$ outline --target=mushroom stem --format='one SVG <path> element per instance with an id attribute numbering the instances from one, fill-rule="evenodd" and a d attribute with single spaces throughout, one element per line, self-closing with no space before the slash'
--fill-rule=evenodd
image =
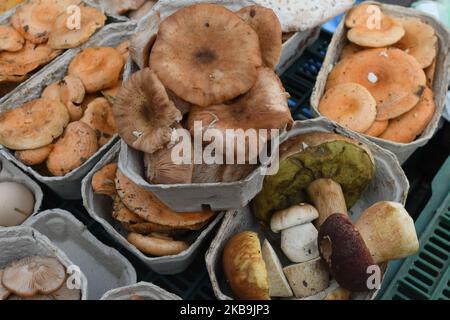
<path id="1" fill-rule="evenodd" d="M 341 186 L 337 183 L 331 179 L 325 179 L 321 178 L 314 181 L 307 187 L 307 191 L 308 195 L 314 206 L 317 210 L 319 212 L 319 216 L 315 223 L 316 228 L 319 229 L 323 222 L 330 216 L 335 213 L 347 214 L 347 208 L 343 192 Z"/>

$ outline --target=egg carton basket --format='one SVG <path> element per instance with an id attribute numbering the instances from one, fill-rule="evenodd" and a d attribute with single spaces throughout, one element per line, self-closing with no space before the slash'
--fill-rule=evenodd
<path id="1" fill-rule="evenodd" d="M 56 258 L 67 268 L 71 266 L 76 266 L 67 256 L 64 252 L 55 246 L 48 238 L 32 228 L 23 226 L 0 229 L 0 269 L 4 268 L 11 262 L 30 256 L 39 256 L 52 257 Z M 88 281 L 82 270 L 79 274 L 81 282 L 81 299 L 86 300 L 88 296 Z"/>
<path id="2" fill-rule="evenodd" d="M 409 188 L 409 183 L 395 155 L 363 137 L 329 121 L 321 116 L 320 118 L 295 122 L 293 127 L 284 140 L 303 134 L 315 132 L 324 132 L 337 133 L 364 143 L 371 151 L 375 160 L 375 176 L 357 202 L 349 211 L 349 215 L 354 222 L 366 208 L 379 201 L 394 201 L 405 204 Z M 265 239 L 279 241 L 275 236 L 256 219 L 248 206 L 240 210 L 227 212 L 219 230 L 206 254 L 206 264 L 215 295 L 218 299 L 225 300 L 231 299 L 232 294 L 229 286 L 225 280 L 222 265 L 222 255 L 224 247 L 228 240 L 237 233 L 249 230 L 257 232 L 261 240 Z M 367 293 L 353 294 L 351 299 L 373 299 L 377 293 L 369 292 Z M 325 292 L 321 292 L 312 298 L 323 299 L 330 288 Z M 330 287 L 334 287 L 336 283 L 331 283 Z"/>
<path id="3" fill-rule="evenodd" d="M 100 300 L 129 300 L 132 296 L 136 295 L 143 298 L 145 300 L 182 300 L 180 297 L 163 289 L 162 288 L 151 283 L 145 282 L 140 282 L 132 285 L 114 289 L 106 292 Z"/>
<path id="4" fill-rule="evenodd" d="M 393 152 L 398 158 L 400 163 L 404 163 L 416 149 L 428 143 L 438 128 L 439 122 L 445 107 L 445 100 L 448 89 L 450 60 L 450 31 L 441 23 L 431 16 L 427 14 L 417 10 L 394 5 L 388 5 L 370 1 L 369 3 L 379 5 L 385 14 L 396 17 L 415 17 L 420 19 L 431 26 L 435 29 L 438 40 L 439 49 L 436 62 L 436 71 L 433 83 L 433 89 L 436 108 L 435 114 L 423 133 L 414 141 L 410 143 L 398 143 L 378 138 L 365 135 L 368 139 L 385 148 Z M 319 116 L 318 107 L 321 99 L 324 94 L 327 79 L 333 67 L 338 61 L 344 45 L 348 43 L 346 36 L 348 30 L 345 26 L 345 19 L 343 19 L 334 34 L 327 53 L 326 57 L 319 74 L 317 80 L 311 99 L 311 104 L 315 114 Z"/>
<path id="5" fill-rule="evenodd" d="M 59 209 L 52 209 L 40 213 L 30 218 L 25 224 L 35 229 L 50 239 L 53 244 L 65 252 L 71 260 L 82 269 L 88 280 L 88 285 L 89 293 L 87 297 L 90 300 L 97 300 L 101 298 L 104 293 L 112 289 L 136 283 L 136 271 L 130 262 L 115 249 L 105 245 L 101 242 L 88 230 L 86 226 L 73 216 L 70 212 Z"/>
<path id="6" fill-rule="evenodd" d="M 88 160 L 79 167 L 62 177 L 57 177 L 43 176 L 31 167 L 25 165 L 14 157 L 14 152 L 6 148 L 0 146 L 0 153 L 6 158 L 11 161 L 24 171 L 30 174 L 38 181 L 46 185 L 62 198 L 67 199 L 81 199 L 81 180 L 98 161 L 101 157 L 117 140 L 117 134 L 108 143 L 103 146 Z M 42 92 L 46 86 L 64 77 L 67 73 L 68 66 L 72 60 L 81 50 L 81 48 L 69 50 L 52 63 L 21 85 L 11 92 L 6 100 L 0 103 L 0 112 L 19 107 L 27 102 L 40 97 Z M 109 24 L 92 37 L 82 48 L 97 46 L 116 46 L 129 37 L 135 29 L 136 25 L 134 22 Z"/>
<path id="7" fill-rule="evenodd" d="M 0 182 L 16 182 L 24 185 L 33 193 L 35 202 L 34 207 L 32 214 L 37 213 L 42 205 L 43 196 L 43 192 L 40 186 L 33 180 L 19 169 L 13 164 L 0 154 Z"/>
<path id="8" fill-rule="evenodd" d="M 223 213 L 219 213 L 202 231 L 195 232 L 192 237 L 192 243 L 188 249 L 176 255 L 160 257 L 150 257 L 145 255 L 127 241 L 126 237 L 127 231 L 122 228 L 121 224 L 113 219 L 112 214 L 112 201 L 108 196 L 94 194 L 91 183 L 93 175 L 104 166 L 110 163 L 117 161 L 120 150 L 121 144 L 117 142 L 95 166 L 82 182 L 82 191 L 83 203 L 90 216 L 102 225 L 109 234 L 123 246 L 131 252 L 154 271 L 160 274 L 175 274 L 183 272 L 192 263 L 199 251 L 203 241 L 219 222 L 223 218 Z"/>

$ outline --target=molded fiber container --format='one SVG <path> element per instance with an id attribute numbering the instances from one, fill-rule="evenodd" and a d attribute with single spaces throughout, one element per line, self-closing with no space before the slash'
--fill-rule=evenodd
<path id="1" fill-rule="evenodd" d="M 180 297 L 165 290 L 151 283 L 145 282 L 140 282 L 133 285 L 123 287 L 114 289 L 107 292 L 105 294 L 100 300 L 130 300 L 133 296 L 137 296 L 145 300 L 182 300 Z"/>

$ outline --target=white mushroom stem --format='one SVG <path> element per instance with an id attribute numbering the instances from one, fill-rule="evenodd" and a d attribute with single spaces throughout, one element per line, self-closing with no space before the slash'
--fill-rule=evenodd
<path id="1" fill-rule="evenodd" d="M 295 263 L 305 262 L 319 257 L 319 253 L 317 241 L 318 234 L 317 230 L 312 223 L 308 223 L 296 226 L 283 230 L 281 234 L 281 248 L 283 252 L 288 258 L 291 261 Z"/>
<path id="2" fill-rule="evenodd" d="M 271 223 L 270 227 L 273 232 L 277 233 L 285 229 L 310 222 L 318 218 L 319 214 L 317 210 L 312 206 L 305 203 L 300 203 L 302 204 L 292 206 L 286 209 L 278 211 L 273 215 L 271 219 Z"/>

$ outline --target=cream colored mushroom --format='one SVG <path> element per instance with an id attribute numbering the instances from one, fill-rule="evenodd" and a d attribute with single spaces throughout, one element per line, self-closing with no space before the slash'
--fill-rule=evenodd
<path id="1" fill-rule="evenodd" d="M 310 222 L 318 218 L 319 214 L 317 210 L 312 206 L 308 204 L 304 203 L 299 204 L 277 212 L 272 216 L 271 221 L 271 230 L 276 233 L 277 233 L 285 229 Z"/>
<path id="2" fill-rule="evenodd" d="M 262 247 L 262 256 L 265 263 L 268 277 L 269 287 L 269 295 L 272 297 L 289 297 L 293 296 L 293 292 L 288 283 L 283 271 L 282 266 L 278 257 L 276 253 L 270 244 L 267 240 L 265 240 Z"/>
<path id="3" fill-rule="evenodd" d="M 149 236 L 146 236 L 135 233 L 130 233 L 127 238 L 130 243 L 143 253 L 155 256 L 161 256 L 176 255 L 187 249 L 190 245 L 184 241 L 177 241 L 167 237 L 163 237 L 159 235 L 153 234 Z"/>
<path id="4" fill-rule="evenodd" d="M 319 258 L 302 263 L 291 265 L 283 269 L 289 283 L 294 293 L 295 297 L 300 298 L 311 296 L 327 288 L 329 284 L 329 275 L 325 263 Z"/>
<path id="5" fill-rule="evenodd" d="M 299 225 L 286 229 L 281 232 L 281 248 L 283 252 L 288 258 L 291 261 L 296 263 L 305 262 L 317 258 L 319 254 L 317 242 L 318 232 L 312 223 L 307 223 L 305 224 Z"/>

